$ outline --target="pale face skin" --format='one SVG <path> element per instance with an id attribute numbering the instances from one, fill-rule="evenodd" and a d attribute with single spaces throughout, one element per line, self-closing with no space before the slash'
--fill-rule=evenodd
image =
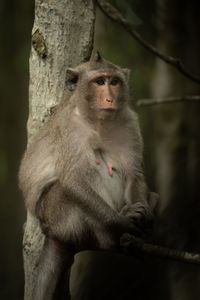
<path id="1" fill-rule="evenodd" d="M 94 94 L 96 95 L 97 101 L 100 109 L 105 110 L 109 110 L 111 111 L 116 109 L 117 102 L 120 89 L 121 85 L 121 81 L 119 77 L 115 74 L 110 73 L 106 72 L 108 73 L 99 73 L 95 74 L 89 78 L 89 84 L 90 88 L 94 90 Z"/>

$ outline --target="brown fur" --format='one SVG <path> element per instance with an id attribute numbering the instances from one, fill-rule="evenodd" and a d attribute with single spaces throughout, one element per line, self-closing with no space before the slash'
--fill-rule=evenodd
<path id="1" fill-rule="evenodd" d="M 70 91 L 66 90 L 62 101 L 54 114 L 36 136 L 26 151 L 21 164 L 19 175 L 20 187 L 24 193 L 26 208 L 40 220 L 42 230 L 50 241 L 59 241 L 64 244 L 72 256 L 78 251 L 85 249 L 94 249 L 99 248 L 110 249 L 117 246 L 121 234 L 126 231 L 139 234 L 138 226 L 141 220 L 147 220 L 153 216 L 148 203 L 148 190 L 144 178 L 142 167 L 143 159 L 142 155 L 143 149 L 141 136 L 136 113 L 129 107 L 128 71 L 110 63 L 99 57 L 79 66 L 75 69 L 68 69 L 66 77 L 66 85 Z M 35 299 L 39 300 L 46 299 L 48 282 L 51 278 L 49 269 L 45 271 L 41 271 L 44 281 L 43 286 L 36 287 Z M 55 271 L 58 264 L 54 254 L 56 252 L 46 246 L 44 250 L 52 254 L 52 258 L 55 262 Z M 95 79 L 103 76 L 106 83 L 102 85 L 96 84 Z M 45 270 L 45 262 L 42 258 L 39 269 Z M 110 82 L 111 78 L 118 78 L 119 82 L 115 85 Z M 114 109 L 109 111 L 111 101 Z M 47 298 L 52 299 L 53 291 Z"/>

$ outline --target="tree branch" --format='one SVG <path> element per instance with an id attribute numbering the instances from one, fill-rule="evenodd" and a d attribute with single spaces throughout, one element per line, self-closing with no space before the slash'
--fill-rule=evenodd
<path id="1" fill-rule="evenodd" d="M 182 63 L 179 58 L 171 57 L 173 56 L 168 56 L 164 54 L 157 49 L 146 41 L 140 36 L 138 32 L 135 31 L 130 23 L 121 15 L 119 11 L 107 2 L 104 0 L 97 0 L 97 3 L 100 8 L 109 18 L 123 26 L 126 31 L 133 37 L 145 48 L 153 54 L 160 58 L 161 59 L 175 68 L 186 77 L 195 82 L 199 84 L 200 84 L 200 78 L 190 73 L 185 67 Z"/>
<path id="2" fill-rule="evenodd" d="M 138 107 L 146 105 L 151 105 L 164 104 L 168 103 L 183 102 L 187 101 L 190 102 L 196 101 L 200 101 L 200 95 L 196 95 L 194 96 L 186 96 L 168 97 L 163 98 L 147 99 L 142 99 L 138 100 L 136 104 Z"/>
<path id="3" fill-rule="evenodd" d="M 174 260 L 192 264 L 200 264 L 200 254 L 198 254 L 182 251 L 176 250 L 147 243 L 143 240 L 127 233 L 126 233 L 121 237 L 120 244 L 125 253 L 131 255 L 133 252 L 133 250 L 138 250 L 143 253 L 149 255 L 156 257 Z"/>

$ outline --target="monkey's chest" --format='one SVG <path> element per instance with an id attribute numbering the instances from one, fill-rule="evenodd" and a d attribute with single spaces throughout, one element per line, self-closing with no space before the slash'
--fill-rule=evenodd
<path id="1" fill-rule="evenodd" d="M 108 156 L 95 156 L 93 161 L 95 169 L 94 175 L 91 179 L 91 183 L 97 192 L 105 202 L 111 206 L 115 210 L 119 211 L 124 204 L 124 197 L 126 181 L 122 171 L 118 165 L 116 160 L 114 160 Z"/>

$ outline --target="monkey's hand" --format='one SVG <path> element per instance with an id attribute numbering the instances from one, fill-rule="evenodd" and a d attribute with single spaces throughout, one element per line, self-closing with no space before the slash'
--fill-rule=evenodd
<path id="1" fill-rule="evenodd" d="M 152 223 L 153 219 L 153 215 L 149 205 L 146 205 L 140 202 L 137 202 L 133 204 L 126 204 L 122 209 L 120 213 L 130 219 L 136 226 L 140 228 L 144 228 L 148 226 Z"/>

